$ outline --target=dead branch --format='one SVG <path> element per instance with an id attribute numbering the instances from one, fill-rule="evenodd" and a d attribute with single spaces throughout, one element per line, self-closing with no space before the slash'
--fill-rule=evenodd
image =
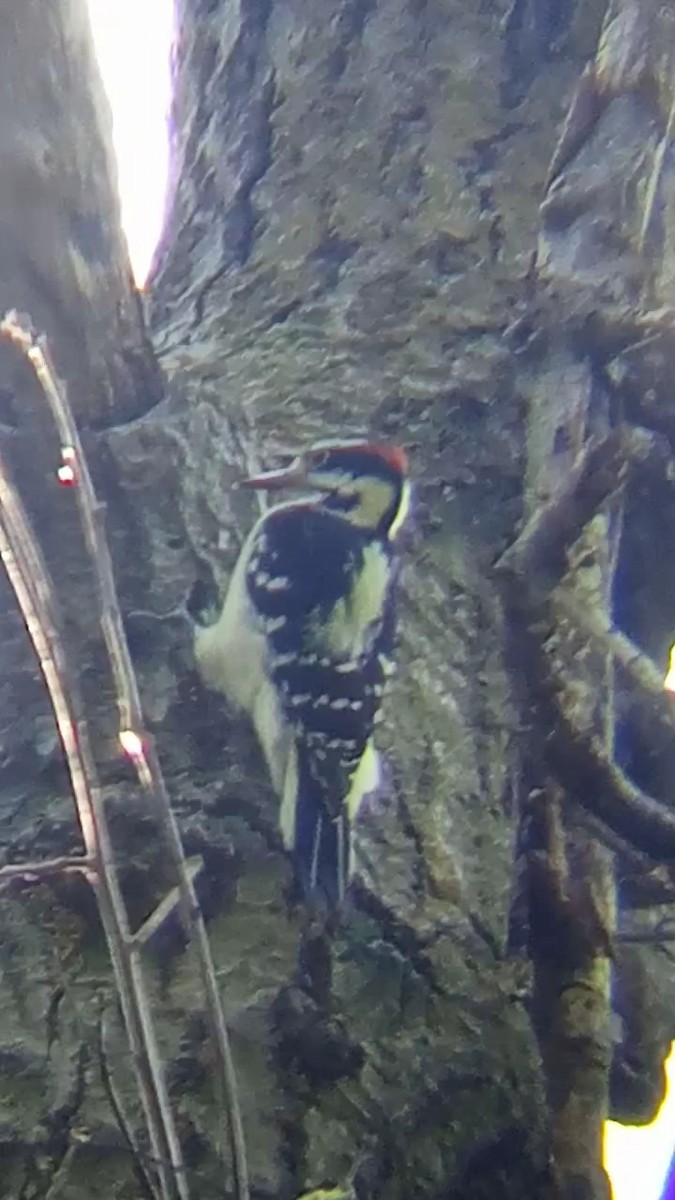
<path id="1" fill-rule="evenodd" d="M 115 1086 L 105 1045 L 105 1003 L 101 1001 L 97 1025 L 97 1051 L 100 1077 L 104 1092 L 110 1104 L 118 1126 L 128 1150 L 139 1187 L 144 1200 L 158 1200 L 157 1192 L 146 1170 L 141 1151 L 135 1139 L 131 1125 L 125 1113 L 123 1104 Z"/>
<path id="2" fill-rule="evenodd" d="M 635 786 L 603 750 L 597 740 L 587 735 L 565 714 L 561 705 L 557 705 L 556 726 L 551 732 L 547 745 L 547 758 L 557 776 L 581 806 L 594 815 L 619 836 L 656 861 L 675 859 L 675 813 Z"/>
<path id="3" fill-rule="evenodd" d="M 671 919 L 660 919 L 652 928 L 633 928 L 625 924 L 620 928 L 616 936 L 617 943 L 640 944 L 655 945 L 675 941 L 675 921 Z"/>
<path id="4" fill-rule="evenodd" d="M 174 886 L 132 936 L 131 941 L 136 948 L 142 947 L 148 943 L 181 902 L 180 889 Z M 203 861 L 200 856 L 196 856 L 187 861 L 187 869 L 190 881 L 194 881 L 203 868 Z"/>
<path id="5" fill-rule="evenodd" d="M 583 71 L 569 107 L 559 139 L 554 151 L 544 186 L 545 197 L 552 185 L 567 165 L 573 159 L 592 133 L 609 99 L 602 89 L 595 64 L 589 63 Z"/>
<path id="6" fill-rule="evenodd" d="M 537 706 L 541 725 L 545 732 L 541 752 L 551 771 L 578 804 L 624 841 L 656 862 L 675 858 L 675 813 L 634 785 L 608 755 L 597 739 L 589 735 L 565 708 L 561 683 L 554 664 L 542 643 L 542 607 L 529 599 L 527 582 L 515 582 L 507 591 L 513 625 L 517 631 L 517 652 L 532 699 Z"/>
<path id="7" fill-rule="evenodd" d="M 645 461 L 654 451 L 657 437 L 644 429 L 621 425 L 602 438 L 593 438 L 582 450 L 560 490 L 549 502 L 541 506 L 527 522 L 518 537 L 497 562 L 495 569 L 499 574 L 522 578 L 529 576 L 533 584 L 545 586 L 547 593 L 564 572 L 566 564 L 565 554 L 604 502 L 624 484 L 629 465 Z"/>
<path id="8" fill-rule="evenodd" d="M 86 876 L 96 867 L 96 861 L 86 856 L 80 855 L 78 856 L 64 856 L 45 861 L 29 862 L 18 864 L 7 864 L 0 868 L 0 879 L 9 882 L 17 878 L 36 879 L 58 873 L 81 872 Z"/>
<path id="9" fill-rule="evenodd" d="M 547 960 L 566 970 L 581 969 L 599 954 L 606 957 L 612 957 L 612 934 L 593 895 L 589 873 L 570 871 L 568 840 L 570 836 L 565 829 L 562 810 L 564 797 L 559 787 L 551 783 L 544 791 L 534 791 L 528 799 L 526 809 L 528 820 L 528 846 L 527 850 L 531 953 L 535 961 Z"/>
<path id="10" fill-rule="evenodd" d="M 611 626 L 607 618 L 589 607 L 583 608 L 568 596 L 555 595 L 555 610 L 567 616 L 580 632 L 589 636 L 599 650 L 604 652 L 616 662 L 639 691 L 643 702 L 646 696 L 652 704 L 654 715 L 667 727 L 670 734 L 675 734 L 675 698 L 664 690 L 663 672 L 658 669 L 652 659 L 645 655 L 633 641 L 619 630 Z"/>
<path id="11" fill-rule="evenodd" d="M 655 665 L 621 632 L 610 628 L 609 622 L 557 592 L 552 602 L 550 591 L 565 570 L 565 553 L 604 502 L 625 477 L 627 467 L 653 458 L 663 465 L 660 439 L 643 429 L 621 426 L 602 439 L 596 439 L 584 448 L 560 492 L 528 521 L 518 538 L 497 563 L 496 570 L 503 580 L 505 597 L 517 632 L 518 652 L 532 697 L 538 706 L 546 734 L 542 750 L 546 763 L 580 806 L 623 842 L 657 862 L 675 858 L 675 812 L 634 786 L 596 739 L 587 734 L 565 708 L 562 686 L 555 665 L 545 648 L 546 633 L 561 612 L 619 664 L 642 695 L 648 697 L 656 717 L 670 736 L 675 729 L 675 710 Z"/>
<path id="12" fill-rule="evenodd" d="M 606 1035 L 614 905 L 612 856 L 577 832 L 565 830 L 562 811 L 563 795 L 555 783 L 530 794 L 526 805 L 529 927 L 528 949 L 533 965 L 532 1017 L 543 1060 L 552 1119 L 553 1172 L 561 1194 L 567 1194 L 569 1180 L 583 1178 L 587 1195 L 606 1195 L 606 1184 L 599 1166 L 611 1050 Z"/>
<path id="13" fill-rule="evenodd" d="M 27 627 L 50 696 L 70 778 L 86 853 L 84 872 L 94 890 L 112 962 L 152 1148 L 158 1162 L 162 1200 L 189 1200 L 178 1137 L 169 1103 L 151 1014 L 137 958 L 130 948 L 128 922 L 117 879 L 101 793 L 75 678 L 70 673 L 58 629 L 53 589 L 39 547 L 18 494 L 0 456 L 0 555 Z"/>
<path id="14" fill-rule="evenodd" d="M 618 835 L 600 820 L 575 803 L 574 820 L 598 841 L 612 851 L 618 859 L 618 883 L 622 891 L 623 897 L 630 909 L 652 908 L 661 904 L 675 904 L 675 864 L 656 863 Z"/>
<path id="15" fill-rule="evenodd" d="M 247 1159 L 234 1065 L 212 956 L 204 922 L 187 865 L 179 832 L 153 739 L 145 728 L 140 696 L 120 610 L 111 558 L 104 527 L 104 508 L 98 500 L 64 385 L 59 379 L 53 366 L 45 336 L 36 337 L 29 319 L 10 311 L 0 323 L 0 330 L 22 350 L 32 365 L 45 393 L 61 441 L 62 469 L 71 473 L 85 540 L 99 586 L 100 622 L 113 674 L 120 718 L 120 741 L 135 769 L 141 786 L 158 815 L 176 875 L 180 901 L 179 910 L 186 935 L 195 945 L 210 1020 L 219 1080 L 227 1114 L 229 1135 L 238 1200 L 249 1200 L 249 1186 Z"/>

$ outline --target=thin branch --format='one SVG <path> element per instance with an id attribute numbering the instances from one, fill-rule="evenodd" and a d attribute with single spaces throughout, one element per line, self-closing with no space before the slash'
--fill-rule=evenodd
<path id="1" fill-rule="evenodd" d="M 135 1139 L 131 1125 L 126 1116 L 123 1104 L 116 1089 L 105 1047 L 105 1005 L 101 1002 L 97 1026 L 97 1048 L 100 1076 L 103 1089 L 112 1109 L 119 1129 L 129 1152 L 136 1178 L 143 1196 L 147 1200 L 158 1200 L 157 1191 L 146 1170 L 141 1151 Z"/>
<path id="2" fill-rule="evenodd" d="M 10 881 L 16 878 L 37 879 L 57 873 L 82 872 L 86 878 L 96 867 L 96 859 L 84 855 L 77 856 L 64 856 L 44 861 L 9 864 L 0 867 L 0 880 Z"/>
<path id="3" fill-rule="evenodd" d="M 614 904 L 614 880 L 611 856 L 576 830 L 565 830 L 562 817 L 560 787 L 548 783 L 544 790 L 531 793 L 525 805 L 529 928 L 528 947 L 533 967 L 531 1016 L 541 1051 L 550 1111 L 555 1180 L 561 1193 L 567 1194 L 572 1180 L 583 1180 L 584 1194 L 596 1196 L 595 1181 L 606 1108 L 610 1055 L 605 1032 L 608 1016 Z"/>
<path id="4" fill-rule="evenodd" d="M 176 886 L 164 897 L 150 915 L 131 937 L 131 944 L 136 948 L 143 946 L 153 937 L 181 902 L 180 889 Z M 203 868 L 203 861 L 200 856 L 196 856 L 187 861 L 187 869 L 190 880 L 194 881 Z"/>
<path id="5" fill-rule="evenodd" d="M 139 967 L 128 945 L 129 930 L 124 905 L 119 889 L 96 769 L 89 745 L 86 725 L 80 714 L 79 693 L 63 653 L 54 613 L 53 589 L 37 543 L 19 497 L 0 456 L 0 554 L 36 653 L 52 705 L 68 769 L 86 851 L 84 872 L 94 890 L 111 957 L 131 1047 L 152 1146 L 160 1165 L 161 1192 L 165 1200 L 189 1200 L 178 1139 L 166 1091 L 152 1020 Z"/>
<path id="6" fill-rule="evenodd" d="M 625 926 L 620 928 L 615 940 L 619 943 L 655 945 L 675 941 L 675 921 L 664 918 L 650 929 L 631 929 Z"/>
<path id="7" fill-rule="evenodd" d="M 661 182 L 667 154 L 671 144 L 673 131 L 675 123 L 675 97 L 671 105 L 665 130 L 655 152 L 652 168 L 647 184 L 645 195 L 643 215 L 640 230 L 638 246 L 640 254 L 644 251 L 645 244 L 652 222 L 657 196 Z"/>
<path id="8" fill-rule="evenodd" d="M 552 602 L 550 591 L 565 570 L 565 553 L 601 506 L 623 481 L 628 466 L 661 457 L 660 440 L 643 429 L 621 426 L 602 439 L 594 439 L 583 450 L 559 493 L 535 514 L 495 567 L 502 581 L 517 643 L 517 653 L 547 733 L 541 750 L 551 769 L 577 803 L 618 837 L 656 862 L 675 857 L 675 812 L 634 785 L 609 756 L 598 740 L 588 735 L 565 705 L 563 689 L 554 663 L 544 646 L 545 634 L 555 620 L 559 607 L 619 662 L 639 688 L 653 700 L 660 720 L 671 733 L 674 722 L 669 697 L 663 693 L 663 680 L 652 663 L 621 632 L 612 630 L 592 613 L 581 614 L 575 605 L 556 595 Z"/>
<path id="9" fill-rule="evenodd" d="M 608 914 L 602 911 L 592 886 L 592 873 L 570 869 L 570 852 L 578 858 L 582 850 L 588 851 L 587 841 L 578 830 L 566 830 L 563 820 L 563 795 L 560 785 L 549 783 L 544 791 L 536 790 L 529 796 L 524 810 L 527 814 L 527 847 L 525 852 L 528 864 L 530 951 L 534 961 L 540 963 L 549 958 L 557 969 L 584 970 L 598 955 L 612 957 L 612 936 Z"/>
<path id="10" fill-rule="evenodd" d="M 542 752 L 555 776 L 579 805 L 629 844 L 656 862 L 675 858 L 675 813 L 634 785 L 607 754 L 597 739 L 589 736 L 565 708 L 555 667 L 544 647 L 537 629 L 541 619 L 540 607 L 530 602 L 525 583 L 510 588 L 511 614 L 517 634 L 519 660 L 540 715 L 543 728 L 547 731 Z"/>
<path id="11" fill-rule="evenodd" d="M 562 706 L 557 705 L 556 726 L 548 740 L 547 755 L 559 778 L 581 806 L 597 817 L 620 837 L 655 861 L 675 858 L 675 813 L 633 784 L 600 747 L 598 742 L 581 731 L 563 712 Z"/>
<path id="12" fill-rule="evenodd" d="M 643 461 L 653 453 L 656 442 L 655 436 L 645 430 L 621 425 L 604 437 L 591 439 L 578 456 L 558 493 L 534 513 L 517 538 L 498 561 L 495 568 L 498 573 L 522 578 L 528 574 L 549 587 L 563 575 L 566 566 L 565 553 L 605 501 L 623 485 L 629 464 Z"/>
<path id="13" fill-rule="evenodd" d="M 675 698 L 672 693 L 664 689 L 664 675 L 649 656 L 643 653 L 631 639 L 619 630 L 611 626 L 607 617 L 598 610 L 588 607 L 584 608 L 568 595 L 560 593 L 554 599 L 554 613 L 566 616 L 581 633 L 590 637 L 598 650 L 607 654 L 620 666 L 637 693 L 637 702 L 643 707 L 647 699 L 650 705 L 650 716 L 654 717 L 666 732 L 670 739 L 675 733 Z"/>
<path id="14" fill-rule="evenodd" d="M 117 595 L 111 558 L 104 527 L 103 506 L 98 501 L 66 392 L 53 367 L 45 337 L 36 338 L 29 320 L 10 311 L 0 323 L 0 328 L 24 353 L 31 363 L 43 388 L 61 440 L 62 466 L 73 473 L 74 488 L 85 540 L 98 582 L 101 611 L 101 626 L 113 673 L 120 717 L 120 740 L 135 768 L 140 783 L 159 816 L 178 882 L 181 917 L 186 934 L 195 944 L 210 1019 L 219 1078 L 227 1106 L 229 1135 L 238 1200 L 249 1200 L 249 1186 L 246 1150 L 234 1065 L 212 956 L 204 922 L 187 866 L 179 830 L 172 808 L 153 739 L 145 728 L 137 682 L 128 646 Z"/>
<path id="15" fill-rule="evenodd" d="M 618 882 L 621 889 L 629 889 L 627 904 L 630 909 L 651 908 L 658 904 L 675 903 L 675 882 L 672 865 L 661 862 L 657 863 L 612 830 L 594 815 L 576 804 L 575 820 L 598 841 L 612 851 L 619 860 Z"/>
<path id="16" fill-rule="evenodd" d="M 552 185 L 570 161 L 572 161 L 592 133 L 608 101 L 607 95 L 603 93 L 595 64 L 589 63 L 583 71 L 566 115 L 560 136 L 552 157 L 544 187 L 544 195 L 547 195 Z"/>

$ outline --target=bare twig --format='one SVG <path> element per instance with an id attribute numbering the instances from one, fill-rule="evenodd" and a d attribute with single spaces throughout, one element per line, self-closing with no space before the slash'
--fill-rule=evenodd
<path id="1" fill-rule="evenodd" d="M 102 1086 L 113 1112 L 119 1129 L 129 1152 L 138 1184 L 145 1200 L 158 1200 L 157 1192 L 146 1170 L 141 1151 L 135 1139 L 131 1125 L 126 1116 L 123 1104 L 115 1086 L 105 1046 L 105 1004 L 101 1001 L 97 1027 L 97 1048 L 100 1074 Z"/>
<path id="2" fill-rule="evenodd" d="M 137 957 L 130 948 L 127 918 L 116 875 L 100 789 L 79 700 L 79 692 L 64 655 L 55 616 L 56 607 L 47 570 L 20 499 L 0 457 L 0 554 L 35 649 L 51 701 L 67 764 L 85 847 L 86 859 L 85 874 L 94 889 L 113 966 L 154 1155 L 157 1160 L 163 1200 L 189 1200 L 179 1142 L 168 1099 L 154 1028 Z"/>
<path id="3" fill-rule="evenodd" d="M 186 934 L 195 944 L 210 1020 L 221 1088 L 227 1105 L 229 1134 L 238 1200 L 249 1200 L 249 1186 L 245 1143 L 233 1060 L 212 957 L 205 926 L 186 861 L 178 827 L 172 808 L 153 739 L 145 728 L 137 682 L 129 651 L 118 601 L 111 558 L 104 528 L 103 507 L 98 501 L 66 392 L 53 367 L 45 337 L 36 338 L 28 320 L 11 311 L 0 323 L 0 331 L 20 347 L 31 363 L 43 388 L 61 439 L 62 468 L 72 472 L 79 512 L 86 544 L 98 579 L 102 629 L 113 673 L 120 717 L 120 742 L 134 765 L 140 783 L 158 813 L 177 877 L 180 900 L 179 910 Z"/>
<path id="4" fill-rule="evenodd" d="M 180 888 L 174 887 L 161 901 L 149 916 L 132 936 L 131 940 L 133 945 L 137 948 L 147 944 L 181 902 Z M 190 880 L 194 881 L 203 868 L 203 861 L 200 856 L 196 856 L 187 861 L 187 870 Z"/>
<path id="5" fill-rule="evenodd" d="M 58 873 L 81 872 L 86 876 L 97 866 L 95 860 L 86 856 L 80 855 L 78 856 L 63 856 L 49 860 L 5 865 L 0 868 L 0 881 L 10 881 L 17 878 L 36 879 Z"/>

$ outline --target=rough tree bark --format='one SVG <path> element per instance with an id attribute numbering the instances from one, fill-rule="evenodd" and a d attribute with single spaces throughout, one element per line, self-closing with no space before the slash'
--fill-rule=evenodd
<path id="1" fill-rule="evenodd" d="M 130 282 L 113 189 L 109 135 L 81 0 L 8 0 L 0 52 L 0 299 L 45 327 L 84 427 L 108 515 L 128 631 L 189 854 L 203 855 L 202 894 L 233 1037 L 255 1195 L 290 1198 L 324 1185 L 383 1199 L 602 1198 L 606 1192 L 598 1138 L 611 1102 L 622 1119 L 650 1119 L 662 1091 L 662 1052 L 675 1031 L 659 1002 L 675 985 L 667 955 L 614 942 L 615 878 L 622 910 L 672 897 L 672 887 L 625 854 L 600 848 L 582 813 L 584 798 L 549 758 L 550 719 L 525 661 L 538 612 L 566 720 L 616 755 L 635 785 L 666 803 L 673 756 L 665 714 L 656 743 L 648 709 L 629 703 L 608 651 L 566 617 L 571 599 L 605 627 L 609 612 L 660 669 L 671 637 L 670 484 L 641 472 L 618 500 L 611 496 L 556 571 L 514 595 L 495 565 L 527 519 L 556 494 L 586 442 L 627 417 L 669 436 L 673 337 L 672 89 L 675 22 L 657 0 L 273 0 L 182 0 L 178 3 L 173 177 L 168 220 L 149 293 L 149 322 L 163 386 Z M 389 700 L 383 744 L 390 757 L 390 788 L 359 823 L 360 883 L 345 921 L 329 944 L 285 901 L 290 872 L 275 830 L 275 804 L 248 728 L 200 688 L 192 666 L 187 608 L 225 584 L 254 508 L 229 485 L 252 465 L 312 437 L 370 432 L 406 442 L 418 478 L 415 529 L 406 552 L 400 671 Z M 134 1121 L 139 1116 L 95 913 L 84 884 L 54 880 L 0 895 L 0 1196 L 135 1197 L 133 1169 L 101 1081 L 97 1010 L 108 1008 L 105 1061 Z M 88 611 L 91 583 L 67 503 L 49 474 L 57 456 L 23 365 L 3 348 L 0 434 L 44 543 L 68 619 L 69 648 L 82 668 L 132 916 L 142 921 L 169 885 L 153 826 L 113 754 L 107 684 Z M 49 714 L 8 593 L 2 592 L 0 844 L 8 860 L 71 852 L 78 840 Z M 171 925 L 157 937 L 151 967 L 158 1017 L 195 1194 L 206 1200 L 228 1189 L 213 1149 L 217 1125 L 198 977 Z M 622 1033 L 612 1051 L 607 1005 L 611 954 Z M 523 893 L 530 905 L 527 929 L 518 920 Z"/>

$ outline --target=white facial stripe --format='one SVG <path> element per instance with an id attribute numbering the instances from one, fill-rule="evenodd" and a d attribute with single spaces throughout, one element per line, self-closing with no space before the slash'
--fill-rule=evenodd
<path id="1" fill-rule="evenodd" d="M 347 497 L 353 497 L 356 502 L 354 507 L 349 510 L 348 518 L 353 524 L 368 528 L 374 528 L 383 514 L 387 511 L 392 495 L 392 483 L 374 476 L 356 480 L 350 473 L 337 470 L 330 473 L 321 472 L 321 487 Z M 403 480 L 398 508 L 388 531 L 388 538 L 393 540 L 405 522 L 410 512 L 412 500 L 412 489 L 409 481 Z"/>
<path id="2" fill-rule="evenodd" d="M 412 500 L 412 491 L 411 484 L 406 480 L 403 484 L 398 510 L 390 526 L 389 533 L 389 537 L 392 541 L 405 522 L 410 512 Z"/>

